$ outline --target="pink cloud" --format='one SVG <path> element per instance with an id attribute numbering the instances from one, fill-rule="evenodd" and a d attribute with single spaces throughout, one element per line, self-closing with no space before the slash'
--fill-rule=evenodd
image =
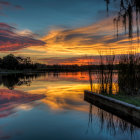
<path id="1" fill-rule="evenodd" d="M 0 118 L 6 117 L 16 112 L 15 108 L 23 104 L 31 103 L 32 102 L 37 100 L 41 100 L 41 99 L 45 98 L 45 95 L 41 94 L 28 94 L 28 93 L 15 90 L 1 89 L 0 90 Z"/>
<path id="2" fill-rule="evenodd" d="M 5 23 L 0 23 L 0 51 L 14 51 L 28 47 L 33 46 L 42 46 L 46 43 L 42 41 L 34 38 L 33 39 L 34 33 L 33 36 L 25 35 L 24 36 L 17 33 L 19 32 L 16 32 L 16 28 L 13 27 Z"/>
<path id="3" fill-rule="evenodd" d="M 0 1 L 0 5 L 1 7 L 4 6 L 8 6 L 19 9 L 23 9 L 23 7 L 19 5 L 13 5 L 12 3 L 5 1 Z"/>

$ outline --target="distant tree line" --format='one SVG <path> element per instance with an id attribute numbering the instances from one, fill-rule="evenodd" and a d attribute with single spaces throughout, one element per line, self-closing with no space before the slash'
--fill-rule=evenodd
<path id="1" fill-rule="evenodd" d="M 111 60 L 110 56 L 107 60 L 106 64 L 100 63 L 97 65 L 92 64 L 90 65 L 80 65 L 82 66 L 76 65 L 49 65 L 37 63 L 32 62 L 31 58 L 29 57 L 25 57 L 15 56 L 12 54 L 8 54 L 10 55 L 5 56 L 2 58 L 0 58 L 0 69 L 3 70 L 29 70 L 40 71 L 61 72 L 65 72 L 80 71 L 95 70 L 110 69 L 110 71 L 115 70 L 121 69 L 120 68 L 120 64 L 114 64 L 114 59 L 112 63 Z M 127 62 L 123 62 L 124 66 L 129 65 L 125 63 Z M 139 67 L 138 62 L 136 67 Z M 101 59 L 100 57 L 101 61 L 103 58 Z M 121 58 L 120 60 L 122 60 Z M 122 66 L 122 63 L 121 64 Z"/>
<path id="2" fill-rule="evenodd" d="M 15 56 L 12 54 L 8 54 L 10 55 L 5 56 L 2 58 L 0 58 L 0 69 L 3 70 L 26 70 L 43 71 L 50 71 L 59 72 L 63 71 L 65 72 L 69 71 L 67 72 L 76 71 L 85 71 L 89 69 L 89 68 L 92 69 L 99 69 L 99 66 L 95 65 L 80 65 L 82 66 L 76 65 L 49 65 L 37 63 L 33 63 L 30 57 L 27 57 Z"/>
<path id="3" fill-rule="evenodd" d="M 99 70 L 101 64 L 97 65 L 80 65 L 82 66 L 76 65 L 49 65 L 37 63 L 32 62 L 31 58 L 29 57 L 14 56 L 13 54 L 8 54 L 10 55 L 5 56 L 2 58 L 0 58 L 0 69 L 3 70 L 26 70 L 41 71 L 45 71 L 43 72 L 47 71 L 58 72 L 64 72 L 62 71 L 66 72 L 79 71 L 86 71 L 90 69 L 91 70 Z M 118 65 L 113 65 L 114 70 L 115 69 L 118 69 Z M 105 69 L 108 67 L 104 67 Z"/>

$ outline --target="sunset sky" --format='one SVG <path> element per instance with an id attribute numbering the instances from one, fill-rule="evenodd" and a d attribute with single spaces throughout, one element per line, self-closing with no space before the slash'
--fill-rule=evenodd
<path id="1" fill-rule="evenodd" d="M 33 61 L 48 64 L 87 64 L 89 60 L 89 57 L 96 56 L 92 59 L 93 63 L 97 62 L 99 54 L 107 55 L 110 54 L 122 54 L 128 53 L 129 50 L 134 48 L 137 46 L 136 37 L 133 38 L 133 47 L 127 37 L 123 33 L 123 28 L 120 24 L 120 34 L 119 38 L 116 38 L 116 30 L 114 29 L 113 18 L 116 15 L 118 7 L 119 7 L 117 2 L 110 6 L 109 16 L 106 11 L 106 4 L 104 0 L 0 0 L 0 15 L 1 19 L 0 24 L 0 52 L 1 57 L 6 55 L 10 53 L 14 54 L 18 56 L 30 56 Z M 139 51 L 139 48 L 136 50 Z"/>

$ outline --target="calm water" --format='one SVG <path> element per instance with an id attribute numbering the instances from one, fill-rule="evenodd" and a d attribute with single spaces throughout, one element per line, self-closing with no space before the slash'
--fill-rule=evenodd
<path id="1" fill-rule="evenodd" d="M 90 90 L 89 78 L 87 73 L 79 73 L 66 73 L 56 74 L 52 73 L 41 75 L 30 75 L 32 74 L 26 76 L 22 75 L 0 75 L 0 80 L 0 139 L 19 140 L 138 140 L 140 137 L 140 129 L 125 121 L 109 113 L 102 110 L 95 106 L 92 106 L 84 100 L 84 90 Z M 99 85 L 96 79 L 98 78 L 94 74 L 94 90 L 98 90 Z M 114 81 L 113 90 L 116 91 L 118 87 Z"/>

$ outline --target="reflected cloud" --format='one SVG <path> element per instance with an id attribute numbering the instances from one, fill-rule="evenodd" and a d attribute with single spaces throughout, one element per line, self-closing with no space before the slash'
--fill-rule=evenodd
<path id="1" fill-rule="evenodd" d="M 86 105 L 83 101 L 83 91 L 86 90 L 90 90 L 89 77 L 88 72 L 70 72 L 68 73 L 54 73 L 34 74 L 30 74 L 26 75 L 22 74 L 3 75 L 0 79 L 1 79 L 0 83 L 4 86 L 10 88 L 11 87 L 17 90 L 21 90 L 21 88 L 26 89 L 27 93 L 33 95 L 43 94 L 47 97 L 43 98 L 42 102 L 46 104 L 53 110 L 63 110 L 67 109 L 74 110 L 79 110 L 87 112 L 87 109 Z M 93 89 L 94 91 L 99 92 L 100 90 L 100 85 L 98 82 L 98 75 L 96 72 L 92 74 L 93 84 L 94 82 Z M 21 105 L 17 107 L 17 109 L 28 110 L 32 108 L 26 104 L 27 105 Z M 112 89 L 114 93 L 116 90 L 117 84 L 113 83 Z M 114 83 L 116 77 L 114 76 Z M 27 85 L 31 83 L 30 87 Z M 10 93 L 14 91 L 9 90 Z M 30 97 L 31 96 L 27 94 L 28 96 L 26 97 Z M 14 81 L 13 81 L 9 79 L 14 79 Z M 14 96 L 18 94 L 12 94 Z M 18 96 L 16 98 L 18 101 Z M 7 98 L 9 97 L 8 95 Z"/>
<path id="2" fill-rule="evenodd" d="M 87 83 L 89 79 L 88 73 L 86 72 L 70 72 L 66 73 L 64 72 L 56 73 L 58 72 L 54 73 L 56 72 L 52 73 L 46 73 L 45 77 L 41 77 L 39 78 L 42 82 L 42 80 L 45 81 L 64 81 L 79 82 L 83 82 Z"/>
<path id="3" fill-rule="evenodd" d="M 3 95 L 1 99 L 5 101 L 4 97 L 6 98 L 10 98 L 10 100 L 13 103 L 15 96 L 15 102 L 25 101 L 24 100 L 24 95 L 28 95 L 27 97 L 27 101 L 30 101 L 30 95 L 40 95 L 45 95 L 46 97 L 42 99 L 42 102 L 46 104 L 53 110 L 58 110 L 56 111 L 68 109 L 69 110 L 76 110 L 83 111 L 87 112 L 87 106 L 83 101 L 83 91 L 86 90 L 90 90 L 89 77 L 88 72 L 70 72 L 68 73 L 55 73 L 35 74 L 30 74 L 26 75 L 23 74 L 1 75 L 0 79 L 0 83 L 4 86 L 9 88 L 9 89 L 13 88 L 17 90 L 21 90 L 21 87 L 26 89 L 26 90 L 28 94 L 15 94 L 16 91 L 14 90 L 14 94 L 12 94 L 13 91 L 9 90 L 8 95 L 4 94 Z M 100 90 L 101 85 L 98 82 L 99 75 L 95 72 L 94 71 L 92 75 L 93 83 L 93 90 L 97 92 L 97 94 Z M 24 104 L 19 106 L 15 109 L 29 110 L 33 107 Z M 118 87 L 117 83 L 113 83 L 112 88 L 114 94 L 116 91 L 116 87 Z M 114 78 L 113 82 L 114 82 L 117 77 L 114 74 L 113 80 Z M 22 95 L 22 101 L 20 95 Z M 30 84 L 31 83 L 30 87 L 28 84 Z M 12 97 L 9 96 L 12 95 Z M 13 79 L 15 80 L 10 80 Z M 11 103 L 10 106 L 11 108 Z"/>
<path id="4" fill-rule="evenodd" d="M 16 113 L 17 109 L 28 110 L 30 108 L 31 110 L 31 106 L 27 105 L 28 104 L 33 102 L 34 101 L 43 99 L 45 96 L 43 94 L 37 95 L 31 94 L 31 95 L 25 92 L 15 90 L 1 89 L 0 90 L 0 118 L 6 117 L 14 113 Z M 35 104 L 30 104 L 33 105 Z"/>
<path id="5" fill-rule="evenodd" d="M 83 112 L 88 116 L 88 110 L 89 112 L 89 123 L 87 118 L 86 118 L 88 125 L 88 132 L 91 126 L 95 124 L 98 124 L 97 128 L 97 132 L 99 129 L 99 133 L 105 130 L 112 134 L 110 135 L 119 134 L 118 130 L 122 132 L 124 133 L 122 134 L 133 132 L 135 132 L 135 127 L 131 127 L 131 125 L 124 121 L 123 121 L 115 116 L 112 115 L 101 110 L 97 107 L 90 105 L 89 109 L 88 103 L 84 101 L 83 92 L 85 90 L 90 90 L 90 86 L 88 78 L 88 73 L 83 73 L 77 72 L 79 73 L 61 73 L 57 75 L 53 73 L 47 73 L 46 75 L 42 75 L 39 77 L 34 81 L 32 81 L 32 85 L 25 88 L 25 85 L 22 85 L 22 88 L 17 86 L 15 88 L 16 90 L 1 89 L 0 92 L 0 118 L 5 117 L 17 112 L 17 111 L 22 110 L 31 110 L 34 106 L 38 105 L 35 101 L 39 100 L 39 105 L 41 102 L 41 107 L 44 107 L 42 108 L 37 108 L 47 112 L 49 109 L 49 113 L 61 113 L 69 112 L 68 113 Z M 100 88 L 100 84 L 99 84 L 97 79 L 95 78 L 98 78 L 97 74 L 93 73 L 94 90 L 99 90 Z M 18 91 L 17 89 L 26 91 L 27 92 Z M 83 81 L 82 80 L 82 76 L 83 78 L 84 76 Z M 129 129 L 133 129 L 132 131 Z"/>
<path id="6" fill-rule="evenodd" d="M 64 83 L 60 81 L 59 82 L 51 83 L 46 82 L 47 87 L 46 88 L 27 91 L 31 94 L 36 94 L 41 93 L 47 96 L 45 97 L 47 98 L 42 99 L 43 104 L 44 103 L 52 109 L 50 110 L 57 111 L 72 110 L 76 110 L 83 111 L 87 112 L 87 106 L 83 100 L 83 91 L 84 89 L 88 89 L 89 85 L 88 84 L 84 84 L 82 85 L 77 83 L 76 86 L 74 83 L 68 82 L 65 81 Z"/>
<path id="7" fill-rule="evenodd" d="M 42 100 L 41 101 L 47 105 L 51 110 L 56 111 L 74 110 L 85 112 L 89 111 L 88 110 L 88 107 L 86 102 L 83 102 L 83 94 L 84 90 L 90 90 L 90 86 L 88 82 L 85 82 L 81 83 L 77 81 L 76 85 L 75 82 L 61 81 L 46 82 L 44 81 L 45 82 L 40 82 L 40 85 L 44 86 L 43 88 L 39 88 L 34 90 L 34 89 L 29 90 L 28 93 L 33 94 L 43 94 L 47 96 Z M 100 85 L 96 83 L 94 86 L 94 90 L 99 91 Z"/>

